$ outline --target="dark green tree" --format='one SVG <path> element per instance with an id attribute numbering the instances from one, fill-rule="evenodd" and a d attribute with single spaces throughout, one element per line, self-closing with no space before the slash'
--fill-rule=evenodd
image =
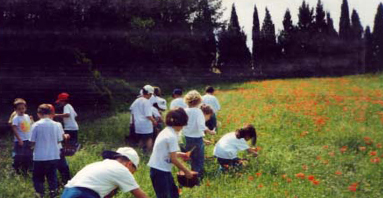
<path id="1" fill-rule="evenodd" d="M 253 65 L 255 68 L 258 64 L 259 53 L 260 43 L 260 25 L 258 13 L 256 5 L 254 5 L 253 19 L 252 38 L 252 55 Z"/>
<path id="2" fill-rule="evenodd" d="M 316 7 L 315 24 L 315 28 L 316 32 L 320 33 L 325 32 L 326 27 L 326 23 L 325 19 L 326 15 L 323 8 L 323 4 L 322 4 L 321 0 L 318 0 L 317 7 Z"/>
<path id="3" fill-rule="evenodd" d="M 330 14 L 329 11 L 326 15 L 326 25 L 327 23 L 326 31 L 327 35 L 331 37 L 336 37 L 338 35 L 337 32 L 334 27 L 333 19 L 332 19 Z"/>
<path id="4" fill-rule="evenodd" d="M 311 31 L 314 23 L 314 12 L 312 8 L 311 10 L 309 4 L 306 4 L 305 0 L 304 2 L 303 0 L 301 7 L 299 8 L 299 12 L 298 16 L 299 20 L 298 23 L 298 27 L 300 31 Z"/>
<path id="5" fill-rule="evenodd" d="M 383 71 L 383 3 L 380 3 L 377 9 L 377 13 L 376 13 L 374 21 L 373 36 L 373 43 L 375 59 L 375 71 Z"/>
<path id="6" fill-rule="evenodd" d="M 341 13 L 339 25 L 339 35 L 341 39 L 346 40 L 350 39 L 351 35 L 351 27 L 349 9 L 348 2 L 347 0 L 343 0 L 343 2 L 341 6 Z"/>
<path id="7" fill-rule="evenodd" d="M 231 75 L 233 74 L 247 72 L 247 70 L 251 69 L 251 63 L 250 65 L 251 58 L 251 54 L 246 44 L 246 36 L 242 29 L 241 29 L 239 25 L 238 18 L 234 4 L 233 3 L 230 21 L 227 30 L 225 29 L 222 30 L 219 36 L 219 43 L 218 47 L 219 51 L 218 66 L 222 73 Z"/>
<path id="8" fill-rule="evenodd" d="M 365 56 L 366 72 L 375 72 L 373 63 L 374 57 L 374 51 L 373 40 L 373 36 L 371 32 L 371 30 L 369 26 L 367 26 L 365 30 L 364 38 L 365 48 Z"/>
<path id="9" fill-rule="evenodd" d="M 352 13 L 351 20 L 351 27 L 353 40 L 358 40 L 362 39 L 363 29 L 363 28 L 361 24 L 359 16 L 356 10 L 354 9 Z"/>
<path id="10" fill-rule="evenodd" d="M 291 14 L 289 10 L 290 9 L 287 9 L 284 16 L 283 25 L 284 28 L 281 32 L 278 38 L 278 42 L 280 45 L 282 49 L 282 55 L 284 55 L 286 57 L 290 57 L 292 54 L 292 48 L 294 44 L 294 29 L 295 29 L 293 24 Z"/>

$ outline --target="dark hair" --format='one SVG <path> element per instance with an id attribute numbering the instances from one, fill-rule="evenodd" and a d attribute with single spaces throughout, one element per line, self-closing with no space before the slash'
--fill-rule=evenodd
<path id="1" fill-rule="evenodd" d="M 252 140 L 251 144 L 254 145 L 256 144 L 257 138 L 256 130 L 253 125 L 249 124 L 243 128 L 237 129 L 236 137 L 239 139 L 242 138 L 248 137 L 252 138 Z"/>
<path id="2" fill-rule="evenodd" d="M 142 93 L 143 95 L 147 95 L 148 93 L 148 91 L 144 88 L 142 88 Z"/>
<path id="3" fill-rule="evenodd" d="M 22 104 L 26 106 L 26 101 L 24 99 L 20 98 L 16 98 L 14 101 L 13 106 L 14 104 L 14 108 L 17 108 L 18 105 Z"/>
<path id="4" fill-rule="evenodd" d="M 207 86 L 205 89 L 205 92 L 208 93 L 212 93 L 216 90 L 211 86 Z"/>
<path id="5" fill-rule="evenodd" d="M 175 108 L 169 111 L 166 116 L 166 125 L 169 126 L 183 126 L 187 125 L 188 119 L 188 117 L 184 109 L 179 107 L 177 108 Z"/>
<path id="6" fill-rule="evenodd" d="M 39 106 L 37 110 L 37 113 L 44 115 L 50 115 L 51 113 L 51 109 L 49 105 L 47 104 L 43 104 L 39 105 Z"/>
<path id="7" fill-rule="evenodd" d="M 200 107 L 200 108 L 202 111 L 204 115 L 212 115 L 214 112 L 210 105 L 204 104 L 203 103 Z"/>
<path id="8" fill-rule="evenodd" d="M 127 162 L 132 161 L 127 157 L 113 151 L 103 151 L 101 155 L 102 155 L 103 159 L 110 159 L 115 160 L 120 159 L 122 161 Z M 132 163 L 135 168 L 137 167 Z"/>
<path id="9" fill-rule="evenodd" d="M 183 93 L 182 89 L 177 89 L 179 88 L 173 90 L 173 95 L 172 93 L 173 97 L 175 95 L 180 95 L 180 97 Z"/>
<path id="10" fill-rule="evenodd" d="M 154 95 L 159 96 L 163 95 L 162 94 L 161 89 L 158 87 L 154 87 Z"/>

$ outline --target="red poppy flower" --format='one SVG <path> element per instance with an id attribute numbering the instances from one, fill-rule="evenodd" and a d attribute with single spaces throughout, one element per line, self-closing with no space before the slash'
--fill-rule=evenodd
<path id="1" fill-rule="evenodd" d="M 311 182 L 315 185 L 319 185 L 320 182 L 318 180 L 314 180 Z"/>
<path id="2" fill-rule="evenodd" d="M 287 178 L 286 180 L 289 184 L 290 182 L 291 184 L 292 180 L 291 178 Z"/>
<path id="3" fill-rule="evenodd" d="M 305 178 L 305 174 L 303 173 L 299 173 L 294 175 L 298 178 L 304 179 Z"/>
<path id="4" fill-rule="evenodd" d="M 377 155 L 377 151 L 372 151 L 371 150 L 370 155 L 373 156 Z"/>
<path id="5" fill-rule="evenodd" d="M 343 153 L 347 151 L 348 147 L 346 146 L 344 146 L 340 148 L 340 152 Z"/>
<path id="6" fill-rule="evenodd" d="M 366 149 L 366 147 L 362 146 L 360 146 L 359 149 L 361 151 L 365 151 Z"/>
<path id="7" fill-rule="evenodd" d="M 312 175 L 309 175 L 307 178 L 309 179 L 307 180 L 314 181 L 315 179 L 316 178 Z"/>
<path id="8" fill-rule="evenodd" d="M 257 172 L 256 175 L 258 177 L 260 177 L 262 174 L 263 173 Z"/>
<path id="9" fill-rule="evenodd" d="M 342 172 L 340 171 L 336 171 L 335 174 L 338 175 L 342 175 Z"/>
<path id="10" fill-rule="evenodd" d="M 248 180 L 251 181 L 255 180 L 254 179 L 254 177 L 252 176 L 248 176 Z"/>
<path id="11" fill-rule="evenodd" d="M 375 157 L 370 159 L 371 163 L 377 164 L 380 163 L 380 158 L 379 157 Z"/>

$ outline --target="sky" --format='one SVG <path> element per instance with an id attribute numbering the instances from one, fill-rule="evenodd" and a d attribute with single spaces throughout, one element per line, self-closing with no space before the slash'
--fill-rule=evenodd
<path id="1" fill-rule="evenodd" d="M 269 10 L 277 33 L 283 29 L 282 23 L 285 12 L 287 8 L 290 10 L 294 24 L 298 23 L 298 10 L 303 1 L 304 0 L 222 0 L 222 4 L 225 9 L 223 16 L 224 20 L 229 20 L 231 11 L 232 4 L 234 3 L 236 8 L 240 26 L 242 26 L 247 36 L 247 45 L 251 48 L 252 43 L 251 38 L 254 4 L 256 4 L 261 27 L 263 22 L 266 6 Z M 373 27 L 374 19 L 379 3 L 383 3 L 383 0 L 348 0 L 350 13 L 352 13 L 352 9 L 356 9 L 361 20 L 363 27 L 368 25 L 372 28 Z M 342 0 L 321 0 L 325 11 L 330 13 L 334 21 L 334 25 L 337 30 L 339 29 L 339 22 Z M 306 3 L 315 8 L 318 0 L 306 0 Z"/>

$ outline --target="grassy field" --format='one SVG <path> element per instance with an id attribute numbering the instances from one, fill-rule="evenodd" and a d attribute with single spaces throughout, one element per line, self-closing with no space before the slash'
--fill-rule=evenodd
<path id="1" fill-rule="evenodd" d="M 323 78 L 276 80 L 227 85 L 214 85 L 220 89 L 216 92 L 222 107 L 218 117 L 221 125 L 217 136 L 206 136 L 209 140 L 217 141 L 223 134 L 233 131 L 247 123 L 252 123 L 257 127 L 259 157 L 250 159 L 249 164 L 239 172 L 220 174 L 216 161 L 211 158 L 213 146 L 207 146 L 205 166 L 207 174 L 201 186 L 192 189 L 182 188 L 182 197 L 208 197 L 212 198 L 237 197 L 349 197 L 383 197 L 383 191 L 383 127 L 383 75 L 364 75 L 338 78 Z M 81 124 L 80 139 L 85 147 L 73 157 L 68 157 L 72 174 L 74 174 L 88 163 L 101 160 L 100 153 L 105 149 L 114 149 L 124 145 L 123 141 L 128 129 L 129 113 Z M 32 197 L 34 191 L 30 176 L 23 177 L 14 174 L 11 165 L 11 138 L 0 141 L 0 198 L 17 197 Z M 141 165 L 135 175 L 138 182 L 150 197 L 154 197 L 149 175 L 149 169 L 146 165 L 149 156 L 141 156 Z M 118 194 L 118 197 L 131 197 L 131 194 Z M 245 152 L 240 154 L 244 157 L 248 157 Z"/>

